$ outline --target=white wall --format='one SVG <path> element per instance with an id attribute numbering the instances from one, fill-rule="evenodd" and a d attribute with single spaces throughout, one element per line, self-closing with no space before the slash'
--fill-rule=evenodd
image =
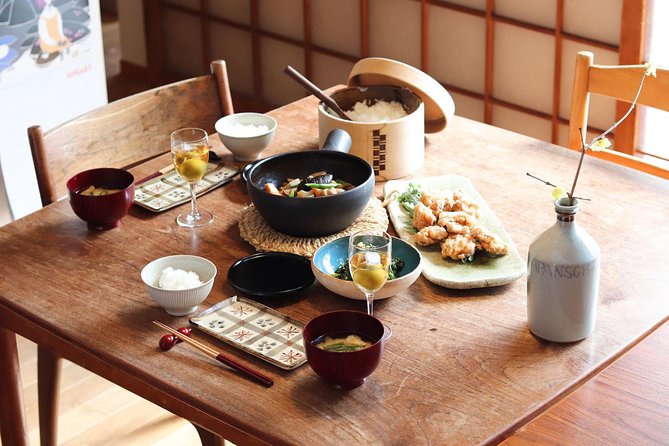
<path id="1" fill-rule="evenodd" d="M 19 218 L 41 207 L 27 136 L 27 128 L 32 125 L 40 125 L 46 130 L 107 102 L 107 97 L 99 4 L 99 0 L 89 0 L 89 10 L 90 20 L 87 26 L 91 33 L 74 42 L 70 47 L 48 63 L 37 64 L 38 60 L 28 50 L 19 56 L 10 67 L 0 72 L 0 132 L 3 136 L 3 141 L 0 145 L 0 166 L 2 170 L 4 190 L 0 190 L 0 222 L 8 216 L 7 202 L 4 198 L 5 190 L 14 218 Z M 6 46 L 2 52 L 7 52 Z"/>
<path id="2" fill-rule="evenodd" d="M 669 15 L 669 3 L 665 0 L 651 0 L 648 5 L 649 25 L 647 29 L 645 55 L 647 60 L 650 60 L 658 66 L 669 67 L 669 28 L 666 24 L 666 20 Z M 646 152 L 651 153 L 669 159 L 669 145 L 666 138 L 665 131 L 669 125 L 669 112 L 657 109 L 640 106 L 640 118 L 639 147 Z M 654 79 L 647 79 L 649 83 Z"/>

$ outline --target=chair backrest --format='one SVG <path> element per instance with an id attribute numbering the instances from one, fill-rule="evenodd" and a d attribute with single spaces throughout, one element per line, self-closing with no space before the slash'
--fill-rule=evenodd
<path id="1" fill-rule="evenodd" d="M 636 95 L 645 69 L 645 65 L 625 65 L 613 66 L 597 65 L 593 63 L 594 57 L 591 52 L 583 51 L 578 53 L 577 57 L 573 87 L 570 117 L 568 147 L 577 150 L 581 150 L 581 135 L 580 128 L 586 135 L 587 127 L 589 103 L 591 94 L 597 94 L 611 97 L 631 103 Z M 657 78 L 646 78 L 640 95 L 637 101 L 638 104 L 669 111 L 669 70 L 657 67 Z M 605 159 L 665 178 L 669 178 L 669 169 L 659 163 L 655 163 L 647 157 L 643 158 L 613 150 L 606 149 L 596 152 L 587 152 L 594 156 Z"/>
<path id="2" fill-rule="evenodd" d="M 127 168 L 170 151 L 169 137 L 172 131 L 185 127 L 198 127 L 214 133 L 214 123 L 222 116 L 234 113 L 225 62 L 220 59 L 211 63 L 211 74 L 186 80 L 163 86 L 115 101 L 71 120 L 43 133 L 40 126 L 32 126 L 27 130 L 42 203 L 45 206 L 67 195 L 66 181 L 75 174 L 81 171 L 99 167 Z"/>

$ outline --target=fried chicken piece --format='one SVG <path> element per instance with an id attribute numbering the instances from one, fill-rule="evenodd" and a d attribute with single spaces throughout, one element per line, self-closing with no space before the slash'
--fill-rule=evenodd
<path id="1" fill-rule="evenodd" d="M 446 229 L 440 226 L 436 226 L 428 226 L 424 228 L 417 232 L 415 239 L 416 244 L 422 246 L 429 246 L 437 243 L 449 236 Z"/>
<path id="2" fill-rule="evenodd" d="M 473 216 L 463 211 L 445 211 L 440 213 L 437 224 L 440 226 L 445 227 L 449 234 L 468 234 L 471 230 L 478 222 Z"/>
<path id="3" fill-rule="evenodd" d="M 437 219 L 433 214 L 431 210 L 420 201 L 414 208 L 413 225 L 418 231 L 426 227 L 434 225 Z"/>
<path id="4" fill-rule="evenodd" d="M 450 207 L 453 202 L 453 194 L 450 190 L 441 191 L 437 193 L 431 191 L 427 191 L 423 190 L 419 199 L 425 206 L 435 209 L 439 209 L 443 210 Z"/>
<path id="5" fill-rule="evenodd" d="M 473 256 L 476 250 L 476 244 L 470 235 L 457 234 L 444 239 L 441 243 L 441 254 L 443 258 L 449 258 L 453 260 L 467 260 L 472 256 Z"/>
<path id="6" fill-rule="evenodd" d="M 459 190 L 453 193 L 453 203 L 450 210 L 455 211 L 462 211 L 467 213 L 478 219 L 480 218 L 479 205 L 474 202 L 469 200 L 466 196 L 463 191 Z"/>
<path id="7" fill-rule="evenodd" d="M 478 226 L 472 229 L 472 236 L 475 240 L 477 249 L 486 251 L 489 254 L 493 256 L 499 256 L 508 254 L 509 246 L 502 241 L 483 226 Z"/>
<path id="8" fill-rule="evenodd" d="M 434 202 L 438 200 L 439 197 L 433 193 L 429 191 L 423 190 L 419 199 L 421 203 L 425 205 L 426 207 L 430 207 Z"/>
<path id="9" fill-rule="evenodd" d="M 429 205 L 429 209 L 430 209 L 434 216 L 438 218 L 439 214 L 444 211 L 445 200 L 437 200 L 433 202 Z"/>

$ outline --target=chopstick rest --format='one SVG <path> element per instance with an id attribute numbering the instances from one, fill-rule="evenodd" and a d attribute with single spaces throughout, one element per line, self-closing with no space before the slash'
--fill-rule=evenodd
<path id="1" fill-rule="evenodd" d="M 238 362 L 195 340 L 188 337 L 166 325 L 161 322 L 154 320 L 152 323 L 164 329 L 184 342 L 187 343 L 211 357 L 257 382 L 266 387 L 270 387 L 274 384 L 272 379 Z"/>

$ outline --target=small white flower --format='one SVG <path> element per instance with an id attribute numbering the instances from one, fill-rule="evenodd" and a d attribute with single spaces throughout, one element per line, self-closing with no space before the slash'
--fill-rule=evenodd
<path id="1" fill-rule="evenodd" d="M 656 65 L 650 61 L 644 64 L 646 69 L 644 73 L 646 76 L 650 76 L 657 77 L 656 72 Z"/>
<path id="2" fill-rule="evenodd" d="M 602 149 L 606 149 L 611 146 L 611 144 L 607 137 L 603 137 L 596 140 L 591 144 L 590 149 L 594 151 L 601 151 Z"/>

